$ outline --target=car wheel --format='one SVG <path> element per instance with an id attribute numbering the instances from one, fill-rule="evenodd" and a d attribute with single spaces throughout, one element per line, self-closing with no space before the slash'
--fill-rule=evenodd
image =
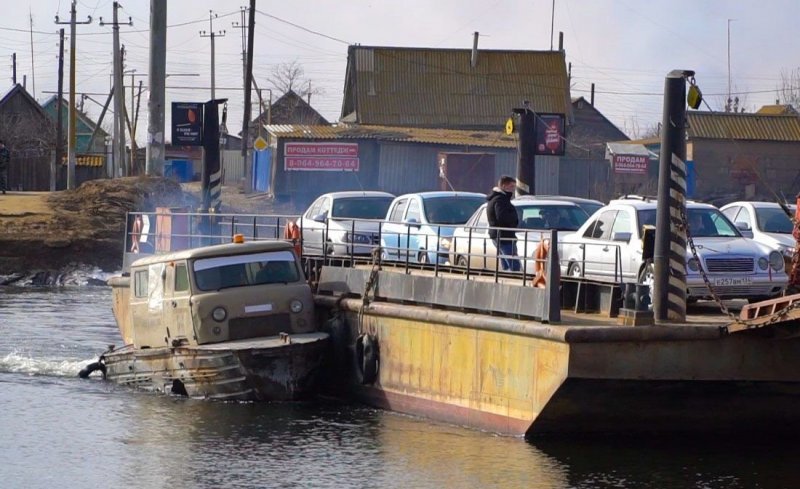
<path id="1" fill-rule="evenodd" d="M 460 268 L 461 267 L 467 268 L 468 266 L 467 258 L 464 256 L 459 256 L 457 259 L 457 264 Z"/>
<path id="2" fill-rule="evenodd" d="M 572 277 L 581 277 L 582 271 L 581 266 L 577 263 L 571 263 L 568 269 L 568 275 Z"/>
<path id="3" fill-rule="evenodd" d="M 425 265 L 430 263 L 427 252 L 421 252 L 418 256 L 418 263 Z"/>

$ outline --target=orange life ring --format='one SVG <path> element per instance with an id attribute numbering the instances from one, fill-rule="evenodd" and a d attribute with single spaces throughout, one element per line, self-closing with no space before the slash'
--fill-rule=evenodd
<path id="1" fill-rule="evenodd" d="M 300 239 L 301 237 L 300 228 L 295 221 L 289 220 L 284 229 L 284 239 L 293 243 L 295 252 L 299 257 L 301 254 L 301 248 Z"/>
<path id="2" fill-rule="evenodd" d="M 537 246 L 534 253 L 534 275 L 531 286 L 539 288 L 546 288 L 546 260 L 548 256 L 550 245 L 550 239 L 543 239 Z"/>

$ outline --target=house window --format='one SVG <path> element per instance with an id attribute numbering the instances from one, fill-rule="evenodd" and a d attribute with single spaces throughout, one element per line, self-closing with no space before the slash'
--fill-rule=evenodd
<path id="1" fill-rule="evenodd" d="M 148 291 L 148 271 L 146 270 L 135 271 L 134 278 L 134 290 L 135 296 L 140 298 L 147 297 Z"/>

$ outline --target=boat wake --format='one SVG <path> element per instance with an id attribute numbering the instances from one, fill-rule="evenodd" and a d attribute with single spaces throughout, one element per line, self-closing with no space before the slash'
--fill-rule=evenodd
<path id="1" fill-rule="evenodd" d="M 0 358 L 0 373 L 18 373 L 37 376 L 77 377 L 79 371 L 86 365 L 97 358 L 83 359 L 41 358 L 37 358 L 21 354 L 15 351 Z"/>
<path id="2" fill-rule="evenodd" d="M 100 268 L 85 266 L 76 266 L 57 271 L 50 270 L 42 271 L 33 271 L 25 273 L 16 273 L 8 275 L 0 275 L 0 285 L 10 285 L 22 287 L 51 286 L 105 286 L 107 280 L 116 273 L 103 272 Z"/>

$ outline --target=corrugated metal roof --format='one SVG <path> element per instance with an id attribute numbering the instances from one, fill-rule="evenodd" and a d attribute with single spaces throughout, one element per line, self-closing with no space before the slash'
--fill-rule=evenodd
<path id="1" fill-rule="evenodd" d="M 690 138 L 695 139 L 722 139 L 800 142 L 800 118 L 788 115 L 778 115 L 696 112 L 688 112 L 688 126 L 687 131 Z"/>
<path id="2" fill-rule="evenodd" d="M 271 125 L 265 126 L 266 130 L 276 137 L 298 139 L 368 139 L 418 143 L 439 144 L 462 146 L 508 148 L 517 148 L 517 136 L 510 136 L 502 132 L 441 129 L 361 125 L 350 125 L 340 124 L 327 126 L 283 125 Z"/>
<path id="3" fill-rule="evenodd" d="M 766 105 L 761 107 L 755 114 L 770 115 L 792 115 L 796 116 L 800 115 L 796 109 L 790 104 L 784 105 Z"/>
<path id="4" fill-rule="evenodd" d="M 345 107 L 352 107 L 358 123 L 394 126 L 487 128 L 492 127 L 502 128 L 512 109 L 521 105 L 523 100 L 528 100 L 536 112 L 570 114 L 569 88 L 564 53 L 559 51 L 519 51 L 479 50 L 475 69 L 470 66 L 471 49 L 439 49 L 351 46 L 348 61 L 348 83 L 345 89 Z"/>

